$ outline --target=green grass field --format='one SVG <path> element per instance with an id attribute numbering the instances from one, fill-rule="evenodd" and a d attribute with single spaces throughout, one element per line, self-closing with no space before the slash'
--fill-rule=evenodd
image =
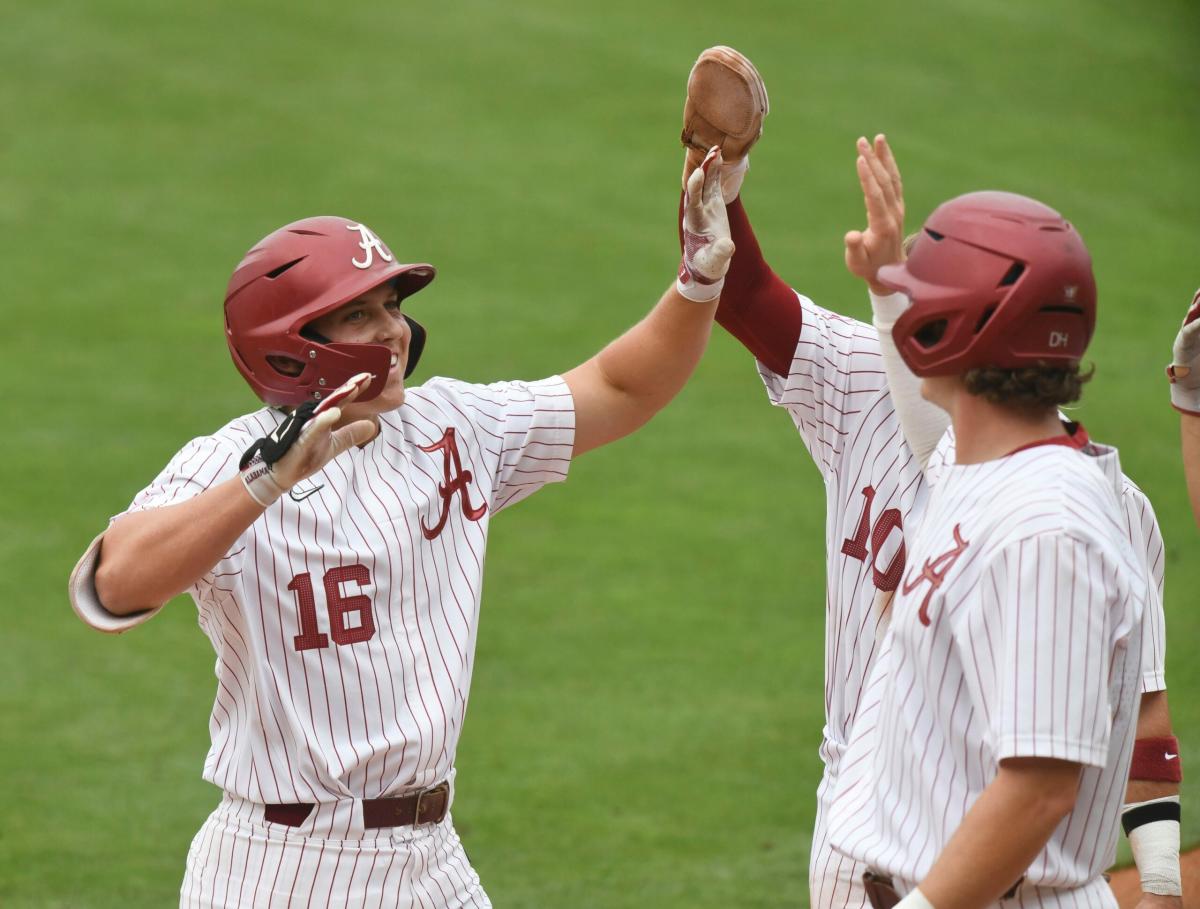
<path id="1" fill-rule="evenodd" d="M 679 112 L 687 69 L 701 48 L 725 42 L 749 52 L 766 78 L 773 106 L 744 194 L 767 254 L 780 273 L 825 306 L 865 317 L 866 297 L 841 266 L 841 234 L 863 221 L 853 166 L 856 136 L 886 130 L 903 165 L 914 224 L 942 199 L 970 189 L 1003 188 L 1039 196 L 1069 214 L 1090 242 L 1102 291 L 1095 378 L 1081 412 L 1093 435 L 1115 444 L 1156 505 L 1168 545 L 1169 685 L 1185 759 L 1200 763 L 1200 621 L 1193 609 L 1200 568 L 1162 369 L 1181 314 L 1199 280 L 1200 10 L 1191 0 L 937 0 L 911 4 L 786 2 L 432 3 L 45 1 L 6 8 L 0 38 L 5 77 L 0 83 L 0 266 L 6 294 L 4 491 L 0 501 L 0 579 L 8 655 L 0 672 L 0 905 L 7 907 L 157 907 L 175 904 L 187 845 L 218 796 L 202 779 L 214 657 L 185 598 L 136 633 L 111 639 L 87 630 L 69 611 L 64 584 L 79 551 L 184 442 L 255 406 L 222 343 L 220 305 L 228 273 L 249 244 L 283 222 L 314 213 L 341 213 L 373 225 L 402 258 L 435 262 L 441 275 L 410 307 L 431 331 L 421 372 L 479 380 L 541 377 L 576 365 L 649 308 L 675 271 Z M 824 489 L 786 415 L 769 408 L 748 355 L 720 332 L 691 386 L 640 435 L 580 460 L 569 481 L 504 514 L 493 530 L 472 704 L 459 756 L 458 828 L 497 907 L 803 907 L 821 728 Z M 1186 809 L 1185 840 L 1200 841 L 1200 815 Z"/>

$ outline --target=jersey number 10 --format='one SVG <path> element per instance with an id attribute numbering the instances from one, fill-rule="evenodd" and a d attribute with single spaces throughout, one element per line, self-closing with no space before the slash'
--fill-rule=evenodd
<path id="1" fill-rule="evenodd" d="M 876 588 L 886 592 L 896 590 L 901 580 L 905 565 L 905 547 L 902 535 L 902 514 L 897 508 L 883 510 L 872 526 L 870 513 L 876 490 L 868 485 L 861 490 L 865 500 L 855 535 L 842 541 L 841 552 L 850 557 L 864 562 L 871 558 L 873 584 Z M 876 563 L 880 552 L 893 530 L 901 531 L 901 542 L 886 568 L 881 571 Z"/>
<path id="2" fill-rule="evenodd" d="M 373 638 L 376 631 L 370 598 L 364 594 L 347 596 L 342 593 L 341 585 L 346 582 L 355 582 L 362 588 L 371 584 L 369 568 L 361 564 L 335 567 L 327 571 L 323 577 L 326 606 L 329 622 L 329 636 L 319 630 L 314 592 L 310 573 L 296 575 L 287 587 L 296 594 L 301 633 L 293 638 L 296 651 L 326 648 L 330 636 L 337 645 L 355 644 Z M 348 618 L 357 614 L 357 621 L 351 624 Z"/>

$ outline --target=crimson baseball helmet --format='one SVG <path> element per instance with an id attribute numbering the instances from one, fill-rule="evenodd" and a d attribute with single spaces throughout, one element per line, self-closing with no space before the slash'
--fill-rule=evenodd
<path id="1" fill-rule="evenodd" d="M 391 351 L 383 344 L 335 343 L 306 328 L 313 320 L 383 284 L 393 283 L 401 300 L 417 292 L 433 280 L 436 272 L 430 264 L 400 264 L 378 237 L 363 224 L 334 216 L 318 216 L 291 223 L 266 236 L 245 255 L 230 279 L 224 303 L 226 338 L 236 367 L 260 399 L 273 406 L 296 405 L 321 398 L 359 372 L 370 372 L 375 378 L 357 400 L 367 401 L 381 394 L 390 368 Z M 412 374 L 424 346 L 425 329 L 406 315 L 412 333 L 405 377 Z"/>
<path id="2" fill-rule="evenodd" d="M 1093 334 L 1096 314 L 1096 289 L 1090 256 L 1077 230 L 1056 211 L 1028 197 L 1005 192 L 990 191 L 965 194 L 942 204 L 929 216 L 905 263 L 880 268 L 878 282 L 906 294 L 913 303 L 896 321 L 892 336 L 906 364 L 918 376 L 957 375 L 977 367 L 1018 368 L 1032 366 L 1064 366 L 1078 364 Z"/>

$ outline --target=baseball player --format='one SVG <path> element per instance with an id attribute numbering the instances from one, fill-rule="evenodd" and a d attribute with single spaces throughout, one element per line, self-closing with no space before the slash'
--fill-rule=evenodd
<path id="1" fill-rule="evenodd" d="M 1184 468 L 1193 513 L 1200 526 L 1200 290 L 1198 290 L 1186 314 L 1173 347 L 1173 361 L 1166 371 L 1171 385 L 1171 403 L 1181 413 L 1181 434 Z"/>
<path id="2" fill-rule="evenodd" d="M 70 579 L 72 604 L 83 620 L 102 631 L 121 632 L 151 617 L 174 595 L 186 589 L 197 603 L 200 624 L 216 651 L 217 692 L 210 721 L 212 743 L 202 772 L 224 795 L 191 844 L 181 895 L 181 906 L 490 906 L 452 825 L 454 758 L 469 696 L 486 544 L 492 516 L 549 483 L 564 480 L 573 457 L 622 437 L 643 424 L 679 390 L 703 352 L 732 249 L 717 180 L 719 155 L 715 150 L 688 184 L 685 225 L 689 241 L 677 281 L 643 320 L 588 361 L 549 380 L 478 385 L 441 378 L 408 387 L 425 342 L 425 330 L 405 312 L 404 302 L 435 277 L 431 265 L 400 263 L 378 235 L 361 223 L 337 217 L 307 218 L 279 229 L 252 247 L 233 274 L 225 300 L 226 338 L 236 367 L 265 406 L 187 444 L 90 546 Z"/>
<path id="3" fill-rule="evenodd" d="M 1150 581 L 1142 623 L 1141 691 L 1133 756 L 1121 818 L 1140 876 L 1141 894 L 1139 908 L 1182 906 L 1181 870 L 1179 861 L 1180 813 L 1179 785 L 1182 778 L 1179 743 L 1173 734 L 1165 684 L 1164 547 L 1154 510 L 1142 490 L 1125 474 L 1111 473 L 1121 497 L 1129 546 Z M 891 338 L 892 325 L 909 302 L 900 294 L 900 305 L 888 311 L 873 293 L 876 326 L 879 330 L 885 371 L 904 435 L 923 464 L 941 440 L 938 462 L 955 461 L 955 440 L 948 413 L 921 398 L 919 378 L 908 369 Z M 860 138 L 858 164 L 870 224 L 891 224 L 898 237 L 903 219 L 903 192 L 898 168 L 884 137 L 877 136 L 873 147 Z M 880 266 L 900 261 L 892 251 L 870 250 L 871 228 L 864 235 L 854 231 L 847 235 L 847 262 L 852 272 L 874 286 Z M 1087 452 L 1104 454 L 1103 447 L 1090 444 L 1084 429 L 1059 413 L 1065 431 Z M 1096 463 L 1109 470 L 1113 461 L 1102 456 Z M 940 470 L 939 462 L 926 469 Z"/>
<path id="4" fill-rule="evenodd" d="M 1147 589 L 1146 573 L 1127 545 L 1116 451 L 1082 453 L 1082 440 L 1065 433 L 1056 408 L 1078 398 L 1083 383 L 1077 366 L 1094 328 L 1095 288 L 1089 255 L 1074 228 L 1052 209 L 1020 195 L 990 192 L 953 198 L 931 214 L 906 263 L 879 268 L 876 280 L 913 301 L 892 327 L 897 348 L 912 372 L 923 378 L 922 393 L 951 416 L 956 448 L 953 462 L 935 452 L 927 476 L 931 496 L 914 531 L 885 642 L 854 727 L 828 820 L 833 846 L 872 868 L 867 886 L 875 901 L 897 892 L 904 907 L 986 906 L 1015 896 L 1024 905 L 1116 905 L 1102 873 L 1114 857 L 1121 794 L 1128 775 L 1141 685 L 1141 624 Z"/>
<path id="5" fill-rule="evenodd" d="M 773 402 L 787 407 L 826 481 L 829 508 L 826 664 L 826 727 L 821 751 L 825 764 L 809 866 L 812 906 L 865 906 L 861 866 L 830 848 L 824 821 L 847 731 L 857 709 L 862 680 L 875 657 L 897 571 L 904 569 L 903 524 L 910 522 L 924 483 L 920 469 L 947 428 L 948 415 L 922 400 L 916 381 L 895 352 L 890 326 L 907 305 L 905 297 L 875 284 L 871 297 L 876 320 L 872 327 L 828 313 L 787 287 L 764 262 L 738 193 L 749 163 L 745 154 L 761 133 L 767 93 L 751 63 L 731 48 L 717 47 L 702 53 L 689 79 L 683 139 L 689 146 L 684 173 L 685 179 L 701 158 L 698 147 L 708 140 L 724 142 L 723 188 L 738 252 L 728 277 L 716 319 L 756 356 Z M 846 235 L 846 260 L 851 272 L 872 282 L 879 263 L 901 260 L 903 205 L 899 174 L 885 140 L 878 136 L 874 147 L 859 139 L 858 173 L 867 205 L 869 228 Z M 1152 510 L 1139 488 L 1123 477 L 1130 542 L 1157 574 L 1156 609 L 1146 611 L 1144 687 L 1150 693 L 1163 688 L 1162 545 Z M 1138 729 L 1170 735 L 1164 693 L 1145 697 Z M 1130 781 L 1130 796 L 1151 797 L 1137 786 L 1164 787 Z M 880 186 L 895 187 L 886 199 Z"/>

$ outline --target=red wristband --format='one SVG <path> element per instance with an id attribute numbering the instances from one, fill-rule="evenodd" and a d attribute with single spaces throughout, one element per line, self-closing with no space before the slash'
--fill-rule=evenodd
<path id="1" fill-rule="evenodd" d="M 1130 780 L 1164 782 L 1182 782 L 1182 769 L 1178 741 L 1174 736 L 1163 737 L 1143 738 L 1135 740 L 1133 756 L 1129 776 Z"/>

